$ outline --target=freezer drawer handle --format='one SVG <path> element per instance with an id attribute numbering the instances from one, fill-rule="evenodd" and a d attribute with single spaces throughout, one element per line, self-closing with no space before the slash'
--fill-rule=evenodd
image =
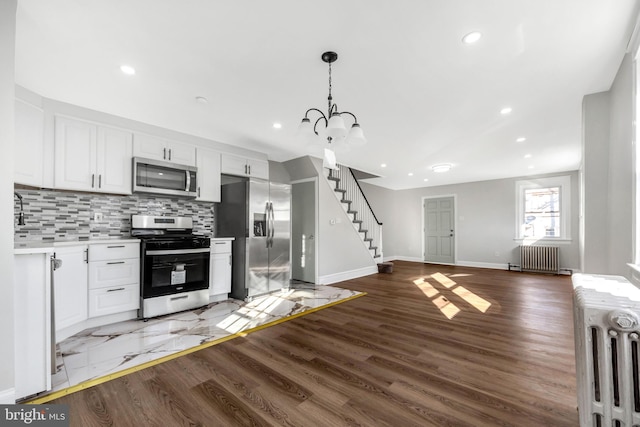
<path id="1" fill-rule="evenodd" d="M 188 298 L 188 295 L 182 295 L 184 296 L 173 297 L 169 299 L 172 301 L 177 300 L 184 299 Z"/>

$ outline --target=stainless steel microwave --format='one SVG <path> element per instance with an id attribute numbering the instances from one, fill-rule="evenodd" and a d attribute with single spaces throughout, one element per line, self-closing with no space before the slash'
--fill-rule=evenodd
<path id="1" fill-rule="evenodd" d="M 148 193 L 188 197 L 196 197 L 197 193 L 197 168 L 192 166 L 182 165 L 164 161 L 134 157 L 133 160 L 133 184 L 132 191 L 135 193 Z"/>

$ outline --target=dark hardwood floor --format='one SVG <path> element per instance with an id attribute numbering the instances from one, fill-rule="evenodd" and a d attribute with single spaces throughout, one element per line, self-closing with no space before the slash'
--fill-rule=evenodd
<path id="1" fill-rule="evenodd" d="M 70 405 L 71 426 L 263 426 L 272 425 L 299 426 L 578 426 L 572 317 L 572 290 L 570 277 L 402 262 L 395 262 L 393 274 L 379 274 L 335 284 L 341 287 L 367 292 L 368 295 L 169 361 L 53 401 Z"/>

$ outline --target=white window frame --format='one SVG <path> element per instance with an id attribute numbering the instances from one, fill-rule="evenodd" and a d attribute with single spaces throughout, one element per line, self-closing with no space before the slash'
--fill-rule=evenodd
<path id="1" fill-rule="evenodd" d="M 516 181 L 516 195 L 515 241 L 532 242 L 538 241 L 555 242 L 571 242 L 571 177 L 568 175 L 543 178 L 538 178 Z M 550 188 L 559 186 L 560 190 L 559 202 L 560 206 L 560 236 L 554 237 L 549 236 L 540 238 L 539 237 L 527 238 L 523 237 L 522 232 L 522 219 L 524 218 L 525 206 L 525 199 L 524 194 L 525 190 L 545 188 Z"/>

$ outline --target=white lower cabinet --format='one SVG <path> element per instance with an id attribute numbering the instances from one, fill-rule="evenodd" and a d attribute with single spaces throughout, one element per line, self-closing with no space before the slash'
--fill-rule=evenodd
<path id="1" fill-rule="evenodd" d="M 210 297 L 222 295 L 226 298 L 231 291 L 231 280 L 232 258 L 231 250 L 232 240 L 216 240 L 212 239 L 211 244 L 210 284 Z"/>
<path id="2" fill-rule="evenodd" d="M 61 261 L 60 267 L 54 270 L 53 274 L 54 300 L 55 307 L 54 314 L 56 332 L 86 320 L 88 315 L 87 304 L 87 267 L 88 269 L 87 259 L 88 245 L 80 245 L 78 246 L 60 247 L 55 249 L 55 258 Z M 60 340 L 60 336 L 56 336 L 57 340 Z"/>
<path id="3" fill-rule="evenodd" d="M 88 314 L 90 318 L 139 309 L 140 300 L 140 275 L 139 242 L 134 243 L 92 244 L 89 249 L 89 280 L 88 293 L 89 303 Z"/>
<path id="4" fill-rule="evenodd" d="M 118 313 L 130 310 L 135 310 L 139 308 L 139 297 L 140 299 L 139 285 L 134 284 L 105 288 L 89 290 L 89 316 L 94 317 Z"/>

